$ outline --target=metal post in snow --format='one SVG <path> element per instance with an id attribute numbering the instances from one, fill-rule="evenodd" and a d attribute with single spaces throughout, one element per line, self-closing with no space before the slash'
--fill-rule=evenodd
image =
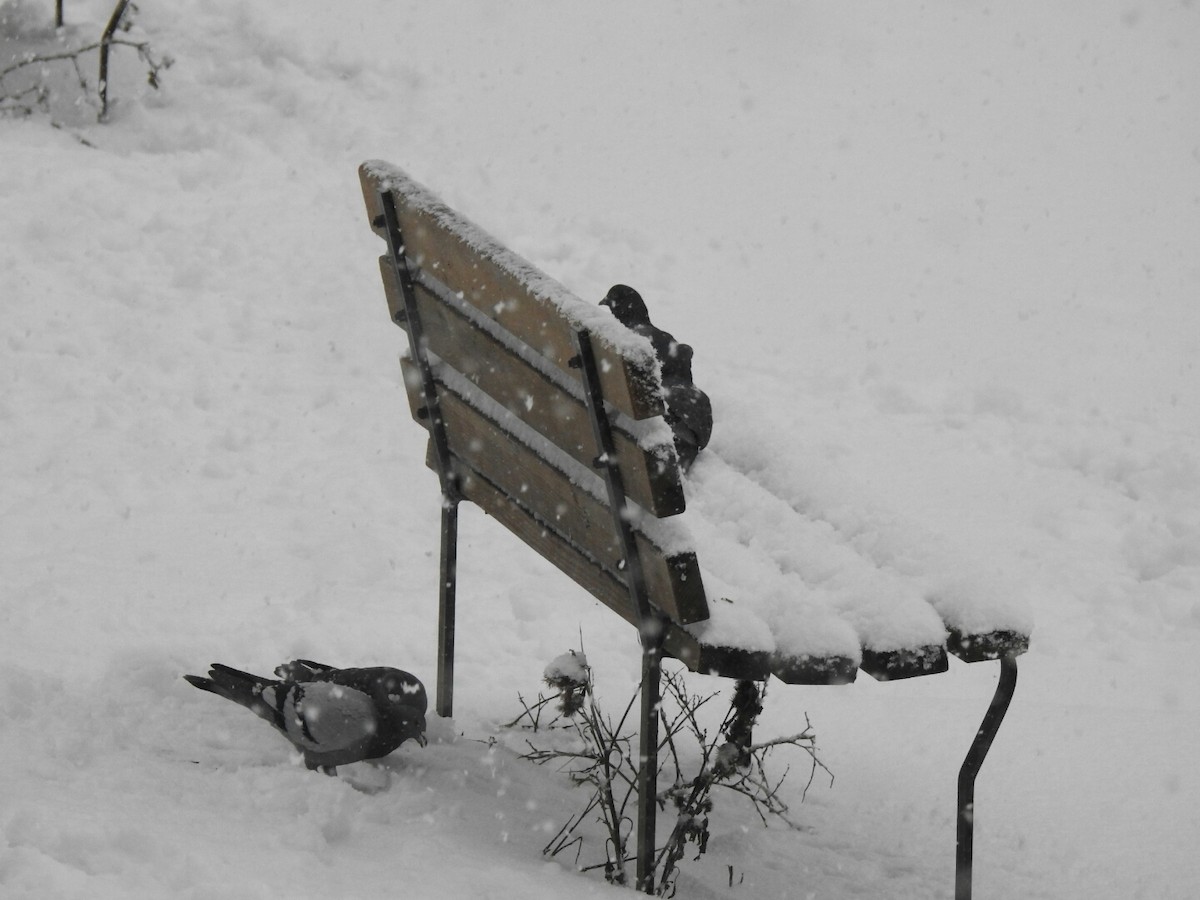
<path id="1" fill-rule="evenodd" d="M 384 227 L 392 263 L 404 300 L 404 326 L 409 339 L 410 356 L 418 366 L 421 378 L 425 417 L 429 420 L 442 494 L 441 523 L 441 546 L 439 572 L 438 666 L 436 709 L 438 716 L 451 717 L 453 707 L 454 638 L 457 573 L 458 506 L 460 497 L 452 463 L 434 375 L 427 351 L 412 278 L 405 254 L 405 247 L 393 196 L 386 190 L 379 193 L 383 216 L 376 224 Z"/>
<path id="2" fill-rule="evenodd" d="M 598 452 L 595 465 L 603 474 L 616 531 L 622 547 L 630 601 L 637 614 L 642 648 L 641 714 L 639 748 L 636 888 L 648 894 L 654 893 L 654 858 L 656 846 L 658 743 L 661 694 L 661 648 L 665 628 L 650 604 L 640 557 L 629 518 L 625 513 L 627 502 L 590 337 L 586 330 L 576 331 L 576 342 L 579 353 L 572 365 L 578 364 L 583 376 L 585 398 Z"/>
<path id="3" fill-rule="evenodd" d="M 452 498 L 443 498 L 442 514 L 438 633 L 438 669 L 436 699 L 436 711 L 439 716 L 449 718 L 453 713 L 454 643 L 455 633 L 456 575 L 458 518 L 458 501 Z"/>
<path id="4" fill-rule="evenodd" d="M 1001 669 L 999 682 L 988 710 L 964 761 L 958 777 L 958 799 L 955 900 L 971 900 L 972 891 L 974 801 L 974 788 L 975 780 L 1012 700 L 1017 680 L 1017 660 L 1015 655 L 1006 655 L 1000 659 Z"/>

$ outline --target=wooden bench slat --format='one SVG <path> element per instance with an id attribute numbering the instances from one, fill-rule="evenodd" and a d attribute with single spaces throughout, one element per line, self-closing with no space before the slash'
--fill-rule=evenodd
<path id="1" fill-rule="evenodd" d="M 637 617 L 624 582 L 553 530 L 547 527 L 461 459 L 454 457 L 452 467 L 464 499 L 474 503 L 546 559 L 553 559 L 557 568 L 590 594 L 636 627 Z M 769 654 L 704 644 L 679 625 L 668 623 L 663 650 L 693 671 L 739 679 L 764 679 L 769 673 Z"/>
<path id="2" fill-rule="evenodd" d="M 577 545 L 572 544 L 512 500 L 507 493 L 494 485 L 460 458 L 454 457 L 450 463 L 462 498 L 474 503 L 498 521 L 582 587 L 629 622 L 636 624 L 636 613 L 633 609 L 625 586 L 594 559 L 585 555 Z"/>
<path id="3" fill-rule="evenodd" d="M 942 673 L 948 670 L 948 659 L 946 649 L 943 645 L 930 645 L 921 647 L 894 651 L 878 651 L 863 647 L 861 669 L 877 680 L 889 681 Z"/>
<path id="4" fill-rule="evenodd" d="M 606 503 L 506 429 L 439 382 L 439 399 L 451 453 L 571 543 L 582 549 L 614 573 L 619 571 L 624 556 Z M 676 622 L 684 624 L 705 620 L 709 615 L 702 579 L 694 552 L 668 554 L 635 525 L 634 534 L 651 597 L 655 605 Z M 425 424 L 420 414 L 424 399 L 418 391 L 409 389 L 410 408 L 417 422 Z M 412 361 L 404 360 L 405 383 L 415 385 L 416 373 Z M 579 472 L 576 476 L 586 476 L 600 482 L 592 472 Z M 561 561 L 548 556 L 557 566 Z"/>
<path id="5" fill-rule="evenodd" d="M 588 322 L 572 322 L 561 306 L 550 299 L 551 295 L 567 297 L 582 305 L 570 292 L 439 201 L 425 189 L 398 170 L 375 163 L 363 163 L 359 173 L 371 228 L 384 238 L 379 192 L 386 190 L 393 196 L 407 255 L 462 298 L 577 381 L 580 376 L 567 365 L 575 355 L 574 328 L 587 327 Z M 635 420 L 661 415 L 664 410 L 652 353 L 637 361 L 608 343 L 602 335 L 593 335 L 605 399 Z"/>
<path id="6" fill-rule="evenodd" d="M 1030 636 L 1016 631 L 1005 630 L 982 633 L 965 634 L 951 627 L 947 644 L 949 651 L 964 662 L 972 663 L 999 659 L 1005 656 L 1016 656 L 1024 653 L 1029 649 Z"/>
<path id="7" fill-rule="evenodd" d="M 857 663 L 849 658 L 841 656 L 820 657 L 812 656 L 797 657 L 778 654 L 772 654 L 770 664 L 771 672 L 784 683 L 802 685 L 823 685 L 846 684 L 855 682 L 858 668 Z"/>
<path id="8" fill-rule="evenodd" d="M 682 628 L 672 623 L 668 627 L 663 643 L 663 651 L 667 656 L 677 659 L 694 672 L 739 680 L 765 680 L 770 674 L 770 653 L 705 643 L 700 641 Z"/>
<path id="9" fill-rule="evenodd" d="M 570 389 L 575 382 L 533 368 L 495 327 L 486 330 L 478 321 L 479 312 L 452 297 L 440 296 L 419 280 L 413 287 L 427 348 L 503 407 L 587 467 L 598 453 L 584 399 Z M 684 510 L 684 495 L 678 467 L 673 464 L 674 448 L 668 428 L 657 445 L 642 446 L 634 435 L 618 423 L 614 429 L 618 461 L 628 497 L 658 517 L 676 515 Z M 380 259 L 382 277 L 394 321 L 403 326 L 403 300 L 389 256 Z"/>

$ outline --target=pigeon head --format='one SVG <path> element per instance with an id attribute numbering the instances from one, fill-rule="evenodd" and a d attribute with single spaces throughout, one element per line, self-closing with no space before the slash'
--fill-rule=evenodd
<path id="1" fill-rule="evenodd" d="M 405 721 L 405 726 L 407 733 L 423 747 L 427 745 L 428 741 L 426 734 L 426 724 L 424 715 L 417 715 L 411 720 Z"/>
<path id="2" fill-rule="evenodd" d="M 600 305 L 608 307 L 619 321 L 626 326 L 644 325 L 649 323 L 648 309 L 640 294 L 634 289 L 621 283 L 611 287 Z"/>
<path id="3" fill-rule="evenodd" d="M 381 711 L 379 726 L 379 738 L 396 748 L 407 740 L 416 740 L 421 747 L 427 746 L 425 714 L 413 707 L 404 705 L 395 705 Z"/>

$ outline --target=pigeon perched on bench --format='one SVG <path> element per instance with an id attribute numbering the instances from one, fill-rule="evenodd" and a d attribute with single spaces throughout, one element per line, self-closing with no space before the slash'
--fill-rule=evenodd
<path id="1" fill-rule="evenodd" d="M 206 677 L 185 674 L 184 678 L 194 686 L 244 706 L 276 728 L 302 753 L 307 768 L 335 775 L 335 766 L 386 756 L 410 738 L 425 746 L 427 695 L 421 681 L 409 673 L 395 668 L 379 667 L 340 669 L 307 660 L 294 660 L 275 668 L 276 679 L 265 678 L 214 663 Z"/>
<path id="2" fill-rule="evenodd" d="M 639 292 L 627 285 L 617 284 L 612 287 L 600 304 L 610 309 L 616 319 L 630 329 L 651 341 L 660 365 L 666 413 L 664 417 L 672 430 L 681 466 L 686 470 L 690 468 L 700 450 L 708 444 L 712 434 L 713 420 L 711 403 L 707 395 L 694 385 L 692 374 L 693 349 L 690 345 L 676 341 L 673 335 L 651 324 L 647 307 Z"/>

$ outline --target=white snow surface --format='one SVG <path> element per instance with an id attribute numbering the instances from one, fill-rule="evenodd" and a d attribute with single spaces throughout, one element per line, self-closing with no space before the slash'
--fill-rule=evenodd
<path id="1" fill-rule="evenodd" d="M 636 633 L 474 508 L 462 508 L 455 718 L 430 717 L 430 746 L 405 745 L 378 768 L 343 767 L 337 779 L 308 773 L 281 737 L 249 713 L 190 688 L 179 676 L 217 661 L 260 673 L 296 656 L 342 665 L 393 665 L 435 679 L 438 488 L 399 386 L 400 332 L 389 323 L 355 172 L 364 159 L 388 159 L 581 298 L 598 300 L 615 281 L 641 289 L 659 323 L 696 348 L 695 375 L 718 411 L 713 458 L 696 466 L 696 488 L 716 479 L 723 459 L 754 473 L 764 499 L 710 494 L 708 522 L 742 533 L 722 559 L 701 559 L 711 594 L 770 565 L 834 585 L 870 575 L 968 625 L 1035 626 L 1013 703 L 977 783 L 975 897 L 1192 899 L 1200 882 L 1200 784 L 1193 752 L 1200 740 L 1200 253 L 1200 7 L 1185 3 L 633 3 L 292 3 L 285 10 L 227 0 L 142 3 L 137 30 L 178 60 L 151 92 L 131 51 L 114 53 L 112 121 L 101 128 L 68 104 L 56 119 L 0 120 L 0 504 L 0 897 L 74 898 L 622 896 L 541 848 L 582 800 L 562 773 L 519 760 L 525 738 L 502 729 L 538 691 L 546 664 L 570 649 L 586 651 L 599 698 L 622 710 L 638 674 Z M 769 690 L 759 736 L 795 733 L 809 715 L 834 783 L 817 778 L 802 803 L 802 761 L 784 789 L 803 831 L 764 827 L 735 797 L 719 798 L 708 855 L 682 870 L 680 897 L 952 897 L 955 775 L 995 687 L 997 665 L 952 663 L 948 674 L 898 683 Z M 111 4 L 67 3 L 68 19 L 99 35 Z M 844 621 L 818 618 L 794 640 L 848 643 Z M 770 524 L 771 510 L 813 531 L 792 543 Z M 933 629 L 914 615 L 878 620 L 880 630 Z M 597 829 L 580 862 L 603 855 Z M 696 692 L 730 685 L 691 676 Z"/>

